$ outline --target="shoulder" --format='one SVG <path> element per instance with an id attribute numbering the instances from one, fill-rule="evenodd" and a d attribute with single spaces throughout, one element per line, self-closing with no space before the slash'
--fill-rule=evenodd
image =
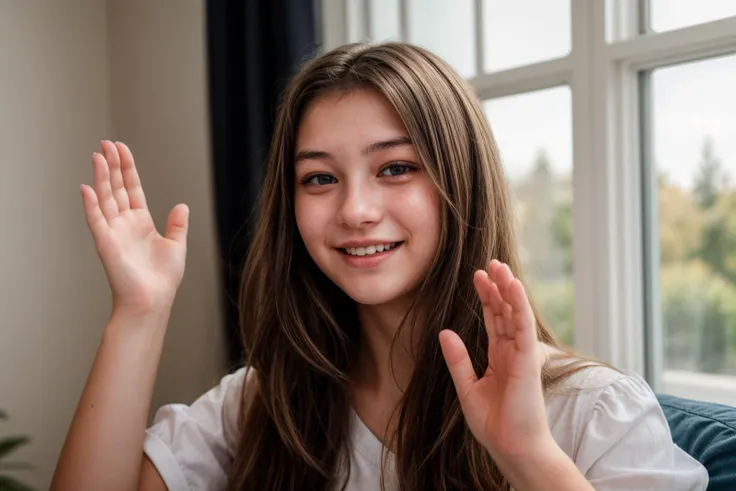
<path id="1" fill-rule="evenodd" d="M 226 482 L 228 470 L 239 440 L 239 416 L 242 408 L 246 406 L 255 389 L 255 375 L 253 370 L 244 367 L 224 376 L 191 404 L 177 403 L 168 404 L 157 409 L 152 426 L 147 429 L 143 450 L 157 469 L 171 491 L 189 489 L 220 489 L 219 485 Z"/>
<path id="2" fill-rule="evenodd" d="M 592 365 L 581 368 L 566 376 L 548 391 L 545 398 L 547 408 L 548 418 L 552 424 L 560 423 L 566 428 L 588 425 L 599 413 L 606 413 L 612 416 L 615 412 L 620 417 L 632 416 L 646 410 L 658 407 L 658 402 L 655 395 L 645 380 L 636 374 L 623 372 L 604 365 Z"/>
<path id="3" fill-rule="evenodd" d="M 550 391 L 546 397 L 548 420 L 554 439 L 591 483 L 596 484 L 596 489 L 703 490 L 707 486 L 708 477 L 704 467 L 674 444 L 667 421 L 656 396 L 645 380 L 637 374 L 624 372 L 602 365 L 594 365 L 581 369 L 567 377 Z"/>
<path id="4" fill-rule="evenodd" d="M 644 381 L 635 375 L 624 373 L 604 365 L 593 365 L 578 369 L 552 386 L 545 395 L 547 417 L 551 431 L 562 448 L 569 454 L 573 454 L 577 451 L 582 437 L 582 433 L 591 421 L 595 413 L 600 411 L 611 403 L 617 403 L 624 412 L 632 405 L 638 405 L 642 402 L 656 400 Z M 561 368 L 566 363 L 558 359 L 552 362 L 554 368 Z"/>

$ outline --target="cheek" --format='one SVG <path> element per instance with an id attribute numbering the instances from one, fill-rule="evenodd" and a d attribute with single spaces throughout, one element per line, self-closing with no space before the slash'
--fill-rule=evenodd
<path id="1" fill-rule="evenodd" d="M 329 223 L 329 219 L 326 207 L 321 205 L 315 200 L 315 196 L 297 193 L 294 206 L 296 224 L 299 232 L 307 248 L 311 253 L 317 245 L 321 245 L 325 240 Z"/>
<path id="2" fill-rule="evenodd" d="M 400 198 L 393 200 L 395 213 L 400 217 L 404 225 L 410 232 L 412 237 L 420 239 L 426 247 L 434 249 L 438 241 L 440 228 L 440 198 L 435 186 L 428 180 L 420 185 L 414 186 L 406 191 Z"/>

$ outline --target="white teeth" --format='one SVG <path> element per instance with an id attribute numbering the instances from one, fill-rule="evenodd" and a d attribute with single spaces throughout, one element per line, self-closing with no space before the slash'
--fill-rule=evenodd
<path id="1" fill-rule="evenodd" d="M 382 252 L 387 251 L 395 247 L 396 243 L 389 243 L 387 244 L 382 244 L 372 245 L 365 247 L 348 248 L 344 250 L 350 255 L 357 256 L 371 255 L 378 252 Z"/>

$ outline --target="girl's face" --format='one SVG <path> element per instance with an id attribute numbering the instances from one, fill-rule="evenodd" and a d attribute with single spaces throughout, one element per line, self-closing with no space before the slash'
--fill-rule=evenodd
<path id="1" fill-rule="evenodd" d="M 307 108 L 297 133 L 295 164 L 295 210 L 297 226 L 308 252 L 321 270 L 336 284 L 359 304 L 372 305 L 384 304 L 412 294 L 426 275 L 436 252 L 440 228 L 439 196 L 436 188 L 426 173 L 402 123 L 388 102 L 374 90 L 362 89 L 343 94 L 330 94 L 318 99 Z"/>

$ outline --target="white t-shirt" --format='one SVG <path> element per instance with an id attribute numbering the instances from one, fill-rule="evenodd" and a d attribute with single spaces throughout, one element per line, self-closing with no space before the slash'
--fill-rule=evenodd
<path id="1" fill-rule="evenodd" d="M 705 468 L 673 443 L 667 422 L 655 396 L 645 381 L 638 376 L 623 374 L 604 367 L 585 368 L 568 378 L 563 385 L 546 396 L 546 412 L 553 437 L 565 453 L 570 457 L 596 490 L 701 491 L 707 489 L 708 477 Z M 153 424 L 146 432 L 144 451 L 156 467 L 170 491 L 218 491 L 226 489 L 227 475 L 238 440 L 237 415 L 240 402 L 239 391 L 243 383 L 245 368 L 224 377 L 218 385 L 203 395 L 191 405 L 173 404 L 161 407 L 156 413 Z M 351 471 L 347 491 L 380 490 L 379 475 L 382 444 L 352 410 L 350 457 Z M 386 480 L 390 490 L 393 483 L 392 474 Z"/>

